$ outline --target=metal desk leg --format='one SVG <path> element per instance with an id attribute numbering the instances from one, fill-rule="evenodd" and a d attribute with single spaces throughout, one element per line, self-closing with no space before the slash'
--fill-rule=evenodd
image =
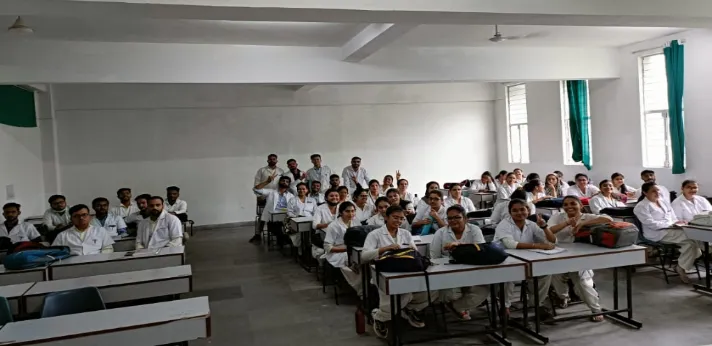
<path id="1" fill-rule="evenodd" d="M 621 322 L 637 329 L 642 328 L 642 323 L 633 319 L 632 287 L 632 267 L 625 267 L 626 277 L 626 296 L 627 300 L 626 305 L 626 309 L 622 310 L 618 310 L 617 286 L 617 268 L 614 272 L 614 284 L 616 284 L 614 288 L 614 310 L 612 311 L 605 309 L 602 310 L 608 312 L 606 316 L 615 320 Z M 626 316 L 622 316 L 620 313 L 624 311 L 628 312 Z"/>
<path id="2" fill-rule="evenodd" d="M 614 306 L 614 310 L 618 310 L 619 306 L 619 297 L 618 276 L 618 268 L 614 268 L 613 273 L 613 282 L 614 288 L 613 286 Z"/>
<path id="3" fill-rule="evenodd" d="M 702 291 L 708 293 L 712 293 L 711 281 L 710 272 L 709 246 L 708 241 L 704 243 L 703 259 L 705 267 L 705 286 L 697 284 L 693 285 L 694 289 Z"/>
<path id="4" fill-rule="evenodd" d="M 534 276 L 533 279 L 533 284 L 534 288 L 532 293 L 534 296 L 534 304 L 535 326 L 535 331 L 538 335 L 540 332 L 540 321 L 539 306 L 540 304 L 538 294 L 539 286 L 538 277 Z"/>
<path id="5" fill-rule="evenodd" d="M 507 314 L 507 308 L 505 304 L 505 284 L 500 282 L 499 287 L 499 292 L 500 310 L 501 330 L 502 336 L 507 342 L 510 346 L 512 344 L 506 339 L 507 335 L 508 321 L 509 317 Z"/>
<path id="6" fill-rule="evenodd" d="M 390 295 L 391 309 L 391 331 L 390 329 L 391 336 L 391 346 L 400 346 L 401 344 L 399 327 L 400 297 L 399 295 Z"/>

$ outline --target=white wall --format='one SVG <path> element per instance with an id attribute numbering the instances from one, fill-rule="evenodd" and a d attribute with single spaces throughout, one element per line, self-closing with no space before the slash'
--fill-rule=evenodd
<path id="1" fill-rule="evenodd" d="M 39 215 L 43 213 L 46 202 L 44 198 L 43 168 L 42 163 L 40 128 L 19 128 L 0 124 L 0 171 L 0 199 L 3 203 L 12 201 L 21 204 L 23 217 Z M 14 185 L 15 198 L 7 200 L 6 185 Z M 0 220 L 4 220 L 1 215 Z"/>
<path id="2" fill-rule="evenodd" d="M 320 152 L 325 163 L 340 173 L 354 155 L 362 157 L 364 167 L 378 179 L 399 170 L 409 179 L 414 192 L 421 193 L 427 180 L 435 180 L 443 182 L 476 176 L 496 163 L 494 150 L 480 150 L 494 143 L 493 101 L 495 89 L 489 84 L 449 84 L 320 86 L 308 92 L 295 92 L 286 88 L 227 85 L 132 85 L 128 84 L 60 85 L 54 87 L 61 169 L 61 186 L 70 203 L 88 202 L 96 196 L 106 196 L 114 202 L 116 188 L 130 186 L 135 193 L 165 194 L 165 186 L 178 185 L 189 206 L 189 214 L 199 225 L 254 220 L 254 196 L 251 191 L 255 171 L 264 165 L 268 154 L 274 152 L 280 156 L 280 166 L 285 167 L 287 159 L 296 157 L 302 169 L 310 168 L 309 154 Z"/>

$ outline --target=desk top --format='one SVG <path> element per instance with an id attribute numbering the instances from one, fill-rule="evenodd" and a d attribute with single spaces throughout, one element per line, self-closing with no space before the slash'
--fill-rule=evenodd
<path id="1" fill-rule="evenodd" d="M 20 297 L 22 296 L 35 285 L 34 281 L 29 283 L 24 283 L 4 286 L 0 286 L 0 296 L 10 299 Z"/>
<path id="2" fill-rule="evenodd" d="M 291 222 L 292 221 L 296 223 L 311 223 L 313 220 L 313 218 L 309 216 L 304 216 L 306 217 L 301 217 L 291 218 Z"/>
<path id="3" fill-rule="evenodd" d="M 0 344 L 31 342 L 48 342 L 122 330 L 136 329 L 186 319 L 207 319 L 210 315 L 208 296 L 161 303 L 136 306 L 46 318 L 9 323 L 0 330 Z"/>
<path id="4" fill-rule="evenodd" d="M 138 271 L 109 274 L 49 281 L 38 282 L 24 294 L 27 296 L 39 295 L 85 287 L 95 287 L 120 286 L 143 282 L 159 281 L 192 276 L 191 265 L 185 265 L 181 266 L 171 267 Z"/>
<path id="5" fill-rule="evenodd" d="M 507 249 L 506 252 L 513 256 L 528 262 L 537 262 L 571 258 L 603 255 L 616 253 L 640 251 L 645 251 L 644 247 L 633 245 L 627 247 L 612 249 L 597 246 L 589 244 L 579 243 L 568 243 L 564 244 L 557 244 L 556 247 L 561 247 L 567 250 L 556 254 L 544 254 L 529 250 L 521 249 Z"/>
<path id="6" fill-rule="evenodd" d="M 78 256 L 74 256 L 52 263 L 51 266 L 58 266 L 84 264 L 96 262 L 102 262 L 137 259 L 149 257 L 165 256 L 169 255 L 184 254 L 184 247 L 180 246 L 181 247 L 168 247 L 157 249 L 144 249 L 136 250 L 132 256 L 126 256 L 127 252 L 118 252 L 103 254 L 88 255 Z"/>
<path id="7" fill-rule="evenodd" d="M 527 264 L 520 260 L 510 256 L 503 263 L 494 265 L 479 265 L 453 264 L 449 263 L 449 258 L 432 259 L 433 266 L 428 267 L 427 271 L 430 276 L 467 271 L 474 271 L 508 267 L 524 266 Z M 380 275 L 389 280 L 417 276 L 423 276 L 422 272 L 393 273 L 391 272 L 381 272 Z M 375 270 L 375 265 L 370 266 Z"/>
<path id="8" fill-rule="evenodd" d="M 4 274 L 21 273 L 36 271 L 42 271 L 46 270 L 47 267 L 40 267 L 28 269 L 20 270 L 9 270 L 4 267 L 4 265 L 0 265 L 0 274 Z"/>
<path id="9" fill-rule="evenodd" d="M 115 241 L 113 242 L 130 241 L 134 242 L 136 241 L 136 237 L 134 236 L 128 236 L 124 237 L 118 236 L 114 236 L 111 238 Z"/>
<path id="10" fill-rule="evenodd" d="M 470 196 L 475 195 L 495 195 L 498 193 L 496 192 L 489 191 L 487 192 L 480 192 L 470 191 L 469 194 Z"/>
<path id="11" fill-rule="evenodd" d="M 680 227 L 685 228 L 691 228 L 708 231 L 712 231 L 712 227 L 710 226 L 706 226 L 691 224 L 686 224 L 688 225 L 683 225 Z"/>

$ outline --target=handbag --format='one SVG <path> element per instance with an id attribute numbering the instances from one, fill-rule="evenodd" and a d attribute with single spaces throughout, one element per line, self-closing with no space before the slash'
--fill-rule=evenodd
<path id="1" fill-rule="evenodd" d="M 451 251 L 450 255 L 452 259 L 449 263 L 458 264 L 481 265 L 490 265 L 499 264 L 505 261 L 508 256 L 509 256 L 501 245 L 497 243 L 484 243 L 482 244 L 459 244 Z"/>

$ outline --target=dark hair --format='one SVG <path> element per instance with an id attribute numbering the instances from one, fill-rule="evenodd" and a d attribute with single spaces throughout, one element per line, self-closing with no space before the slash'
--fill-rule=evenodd
<path id="1" fill-rule="evenodd" d="M 278 158 L 279 157 L 275 154 L 269 154 L 268 157 L 268 159 L 274 157 L 274 158 Z"/>
<path id="2" fill-rule="evenodd" d="M 389 206 L 390 204 L 390 203 L 387 198 L 388 197 L 380 196 L 382 197 L 378 197 L 374 203 L 375 207 L 377 207 L 380 202 L 386 202 Z"/>
<path id="3" fill-rule="evenodd" d="M 453 191 L 451 190 L 455 187 L 459 187 L 463 188 L 460 185 L 460 184 L 455 183 L 451 185 L 450 186 L 448 190 L 449 191 Z"/>
<path id="4" fill-rule="evenodd" d="M 15 208 L 19 211 L 21 207 L 21 205 L 17 203 L 12 202 L 8 202 L 10 203 L 6 203 L 3 207 L 3 210 L 11 208 Z"/>
<path id="5" fill-rule="evenodd" d="M 103 197 L 98 197 L 94 199 L 93 199 L 91 204 L 92 206 L 92 207 L 100 203 L 101 202 L 107 202 L 105 203 L 109 204 L 109 200 L 107 198 Z"/>
<path id="6" fill-rule="evenodd" d="M 376 183 L 380 188 L 380 182 L 376 179 L 371 179 L 368 183 L 369 188 L 372 184 Z"/>
<path id="7" fill-rule="evenodd" d="M 521 189 L 517 189 L 511 194 L 510 199 L 511 200 L 517 199 L 526 200 L 527 197 L 525 191 Z"/>
<path id="8" fill-rule="evenodd" d="M 450 212 L 451 211 L 456 211 L 460 214 L 464 216 L 466 215 L 466 211 L 465 210 L 461 205 L 457 204 L 451 206 L 446 210 L 446 214 Z"/>
<path id="9" fill-rule="evenodd" d="M 689 179 L 684 181 L 683 180 L 681 187 L 682 188 L 684 189 L 687 185 L 693 184 L 697 184 L 697 182 L 698 181 Z"/>
<path id="10" fill-rule="evenodd" d="M 310 159 L 321 158 L 321 155 L 319 154 L 312 154 L 310 157 Z"/>
<path id="11" fill-rule="evenodd" d="M 280 176 L 278 181 L 284 180 L 288 180 L 291 184 L 291 177 L 287 175 L 284 175 Z"/>
<path id="12" fill-rule="evenodd" d="M 442 199 L 443 197 L 443 195 L 441 191 L 437 190 L 433 190 L 427 193 L 429 194 L 426 196 L 430 197 L 430 195 L 435 194 Z"/>
<path id="13" fill-rule="evenodd" d="M 505 170 L 501 170 L 496 176 L 496 178 L 498 178 L 502 176 L 503 176 L 507 177 L 505 176 L 509 173 Z"/>
<path id="14" fill-rule="evenodd" d="M 524 171 L 520 168 L 516 168 L 512 171 L 515 172 L 518 170 L 522 172 Z"/>
<path id="15" fill-rule="evenodd" d="M 395 188 L 389 188 L 386 193 L 386 197 L 387 196 L 391 193 L 395 193 L 399 195 L 400 197 L 400 195 L 399 191 Z"/>
<path id="16" fill-rule="evenodd" d="M 553 173 L 555 174 L 563 176 L 564 175 L 563 172 L 559 171 L 560 170 L 555 170 Z"/>
<path id="17" fill-rule="evenodd" d="M 645 183 L 641 186 L 641 190 L 645 193 L 649 192 L 649 191 L 653 186 L 657 186 L 657 183 L 655 182 L 648 182 L 646 183 Z"/>
<path id="18" fill-rule="evenodd" d="M 624 176 L 620 173 L 616 172 L 611 175 L 611 180 L 613 180 L 617 178 L 617 177 L 621 177 L 624 178 Z"/>
<path id="19" fill-rule="evenodd" d="M 429 188 L 432 184 L 438 185 L 437 186 L 439 190 L 440 186 L 438 182 L 434 181 L 431 181 L 426 184 L 425 196 L 426 195 L 427 195 Z"/>
<path id="20" fill-rule="evenodd" d="M 329 194 L 333 192 L 337 193 L 338 195 L 338 190 L 336 189 L 328 189 L 324 194 L 325 197 L 328 197 Z"/>
<path id="21" fill-rule="evenodd" d="M 611 175 L 611 182 L 612 182 L 618 177 L 624 178 L 624 176 L 620 173 L 616 172 Z M 626 194 L 628 192 L 625 184 L 622 184 L 619 189 L 622 194 Z M 642 176 L 642 173 L 641 174 Z M 599 185 L 600 187 L 600 184 Z"/>
<path id="22" fill-rule="evenodd" d="M 389 216 L 394 213 L 399 212 L 403 213 L 405 211 L 399 206 L 390 206 L 386 211 L 386 216 Z"/>
<path id="23" fill-rule="evenodd" d="M 582 177 L 584 177 L 588 180 L 590 180 L 588 176 L 586 174 L 582 173 L 577 173 L 575 176 L 575 180 L 577 180 Z"/>
<path id="24" fill-rule="evenodd" d="M 306 183 L 302 182 L 301 182 L 297 184 L 296 186 L 297 190 L 300 186 L 304 186 L 308 191 L 309 189 Z"/>
<path id="25" fill-rule="evenodd" d="M 337 174 L 331 174 L 329 178 L 330 180 L 334 178 L 335 177 L 340 179 L 340 176 Z"/>
<path id="26" fill-rule="evenodd" d="M 490 180 L 494 181 L 494 177 L 492 177 L 492 174 L 488 171 L 486 171 L 481 174 L 481 178 L 485 177 L 486 176 L 490 178 Z"/>
<path id="27" fill-rule="evenodd" d="M 556 173 L 550 173 L 546 175 L 545 180 L 545 184 L 548 183 L 548 178 L 552 176 L 556 178 L 557 183 L 557 187 L 561 182 L 560 179 Z"/>
<path id="28" fill-rule="evenodd" d="M 576 201 L 580 206 L 583 206 L 582 201 L 577 197 L 572 195 L 568 195 L 563 198 L 562 203 L 566 201 L 568 199 L 572 199 Z"/>
<path id="29" fill-rule="evenodd" d="M 524 191 L 529 192 L 533 192 L 536 187 L 540 185 L 541 185 L 541 181 L 539 179 L 535 179 L 527 182 L 523 187 Z"/>
<path id="30" fill-rule="evenodd" d="M 386 178 L 390 178 L 392 182 L 394 179 L 392 175 L 387 175 L 385 176 L 384 177 L 384 182 Z"/>
<path id="31" fill-rule="evenodd" d="M 287 164 L 289 164 L 291 162 L 295 162 L 296 164 L 296 160 L 292 158 L 291 157 L 288 161 L 287 159 Z"/>
<path id="32" fill-rule="evenodd" d="M 514 172 L 510 172 L 506 174 L 506 177 L 509 177 L 510 175 L 515 176 L 516 179 L 516 174 Z"/>
<path id="33" fill-rule="evenodd" d="M 354 160 L 363 160 L 359 157 L 357 156 L 353 156 L 351 160 L 353 161 Z"/>
<path id="34" fill-rule="evenodd" d="M 599 188 L 602 188 L 603 185 L 607 183 L 612 182 L 606 179 L 605 179 L 600 182 L 599 183 Z M 621 187 L 623 187 L 622 185 Z M 622 190 L 621 192 L 623 192 Z"/>
<path id="35" fill-rule="evenodd" d="M 66 200 L 65 196 L 61 195 L 53 195 L 48 199 L 48 203 L 51 204 L 55 201 L 59 199 Z"/>
<path id="36" fill-rule="evenodd" d="M 151 197 L 151 195 L 149 194 L 141 194 L 135 198 L 134 201 L 137 201 L 141 199 L 145 199 L 147 202 Z"/>
<path id="37" fill-rule="evenodd" d="M 531 173 L 527 175 L 526 180 L 526 181 L 539 180 L 540 180 L 540 177 L 538 173 Z"/>
<path id="38" fill-rule="evenodd" d="M 653 174 L 653 175 L 656 173 L 652 170 L 642 170 L 640 174 L 641 176 L 645 174 Z"/>
<path id="39" fill-rule="evenodd" d="M 523 205 L 528 208 L 528 205 L 525 200 L 519 199 L 511 199 L 509 203 L 508 204 L 508 210 L 510 213 L 514 205 L 520 204 Z"/>
<path id="40" fill-rule="evenodd" d="M 170 186 L 166 188 L 166 191 L 173 191 L 180 192 L 180 188 L 176 186 Z"/>
<path id="41" fill-rule="evenodd" d="M 346 202 L 341 203 L 338 208 L 338 214 L 340 215 L 349 207 L 353 207 L 355 210 L 355 204 L 349 201 L 344 201 Z"/>
<path id="42" fill-rule="evenodd" d="M 314 184 L 319 184 L 321 187 L 321 181 L 315 180 L 314 180 L 310 182 L 311 186 L 313 187 Z"/>
<path id="43" fill-rule="evenodd" d="M 162 204 L 164 203 L 164 199 L 162 197 L 158 196 L 151 196 L 148 200 L 148 201 L 153 200 L 160 200 Z"/>
<path id="44" fill-rule="evenodd" d="M 341 191 L 346 190 L 348 193 L 348 187 L 344 186 L 340 186 L 335 190 L 340 193 Z"/>
<path id="45" fill-rule="evenodd" d="M 90 211 L 89 207 L 83 204 L 77 204 L 79 205 L 75 205 L 70 208 L 69 211 L 70 216 L 74 216 L 72 215 L 79 211 L 85 209 L 88 211 L 86 212 L 90 212 Z"/>
<path id="46" fill-rule="evenodd" d="M 409 183 L 407 179 L 402 178 L 397 181 L 397 185 L 399 185 L 401 182 L 406 181 L 404 182 Z"/>
<path id="47" fill-rule="evenodd" d="M 121 188 L 117 190 L 117 196 L 119 195 L 124 191 L 129 191 L 127 192 L 131 193 L 131 189 L 129 188 Z"/>
<path id="48" fill-rule="evenodd" d="M 352 195 L 352 199 L 355 200 L 359 198 L 361 193 L 366 192 L 368 195 L 369 193 L 370 192 L 366 189 L 364 189 L 359 186 L 357 186 L 357 187 L 353 193 Z M 367 197 L 368 199 L 368 196 Z"/>

